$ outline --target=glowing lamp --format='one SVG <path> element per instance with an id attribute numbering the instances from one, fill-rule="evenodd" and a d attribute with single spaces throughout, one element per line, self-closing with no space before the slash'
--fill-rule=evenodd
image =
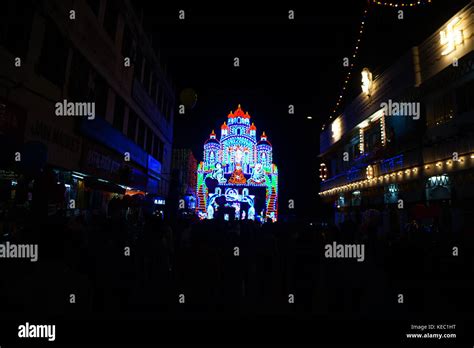
<path id="1" fill-rule="evenodd" d="M 340 139 L 342 134 L 342 129 L 341 120 L 340 118 L 336 118 L 331 125 L 332 137 L 334 140 L 334 142 L 336 142 Z"/>
<path id="2" fill-rule="evenodd" d="M 451 21 L 447 24 L 446 29 L 440 32 L 440 45 L 444 46 L 444 50 L 440 54 L 444 56 L 449 54 L 455 50 L 457 46 L 461 45 L 463 42 L 463 34 L 462 30 L 458 28 L 460 23 L 461 19 L 460 17 L 456 17 Z"/>
<path id="3" fill-rule="evenodd" d="M 373 178 L 374 176 L 374 170 L 372 166 L 370 164 L 368 167 L 367 165 L 366 171 L 366 175 L 369 180 Z"/>
<path id="4" fill-rule="evenodd" d="M 370 97 L 372 90 L 373 83 L 372 78 L 372 74 L 369 70 L 368 68 L 364 68 L 361 73 L 362 77 L 362 83 L 361 85 L 363 93 Z"/>

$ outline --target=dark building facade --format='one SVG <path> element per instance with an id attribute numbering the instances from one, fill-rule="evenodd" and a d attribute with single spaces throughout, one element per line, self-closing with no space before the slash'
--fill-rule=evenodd
<path id="1" fill-rule="evenodd" d="M 128 0 L 48 1 L 10 1 L 2 5 L 3 17 L 0 30 L 0 135 L 3 149 L 1 158 L 3 195 L 9 196 L 7 185 L 14 186 L 42 175 L 47 171 L 52 172 L 51 188 L 63 187 L 66 209 L 71 198 L 75 201 L 71 208 L 104 210 L 112 194 L 126 195 L 133 193 L 151 194 L 164 198 L 168 195 L 170 178 L 175 95 L 172 85 L 155 52 L 150 36 L 143 29 L 143 13 Z M 94 111 L 94 115 L 80 115 L 88 108 Z M 58 112 L 58 103 L 63 103 L 65 107 Z"/>
<path id="2" fill-rule="evenodd" d="M 320 172 L 321 184 L 320 197 L 328 204 L 333 205 L 335 224 L 349 218 L 361 221 L 368 215 L 378 215 L 380 230 L 398 234 L 414 221 L 428 230 L 451 232 L 473 232 L 474 210 L 472 203 L 474 196 L 474 106 L 474 3 L 471 2 L 428 38 L 403 56 L 384 72 L 372 78 L 370 72 L 362 75 L 363 92 L 354 100 L 348 104 L 340 115 L 323 126 L 320 136 Z"/>

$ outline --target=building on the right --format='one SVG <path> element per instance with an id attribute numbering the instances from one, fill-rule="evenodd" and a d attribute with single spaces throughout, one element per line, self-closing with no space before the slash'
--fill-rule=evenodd
<path id="1" fill-rule="evenodd" d="M 372 76 L 370 68 L 363 70 L 361 76 L 362 93 L 345 107 L 342 113 L 323 126 L 320 136 L 320 169 L 321 187 L 319 195 L 325 203 L 334 205 L 334 222 L 338 224 L 349 218 L 361 223 L 368 220 L 376 221 L 379 229 L 389 233 L 399 233 L 414 228 L 445 232 L 474 232 L 474 2 L 471 1 L 428 38 L 405 54 L 396 62 L 381 74 Z"/>

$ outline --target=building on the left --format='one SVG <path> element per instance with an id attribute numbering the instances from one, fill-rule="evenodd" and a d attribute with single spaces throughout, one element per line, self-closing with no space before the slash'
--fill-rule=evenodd
<path id="1" fill-rule="evenodd" d="M 154 202 L 165 203 L 168 193 L 171 168 L 173 121 L 175 93 L 169 77 L 160 60 L 152 37 L 145 28 L 149 28 L 144 11 L 128 0 L 82 0 L 74 1 L 46 0 L 42 1 L 8 1 L 2 4 L 2 20 L 0 24 L 0 208 L 4 212 L 12 205 L 30 206 L 42 213 L 53 212 L 60 208 L 72 214 L 82 210 L 107 214 L 108 203 L 114 197 L 131 200 L 141 197 L 152 197 Z"/>

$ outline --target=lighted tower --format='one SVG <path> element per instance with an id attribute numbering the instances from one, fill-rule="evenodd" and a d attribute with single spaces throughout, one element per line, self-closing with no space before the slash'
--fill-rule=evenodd
<path id="1" fill-rule="evenodd" d="M 220 162 L 219 154 L 220 146 L 220 142 L 216 139 L 216 135 L 213 129 L 212 131 L 209 138 L 205 143 L 204 146 L 204 161 L 210 165 L 212 168 L 216 162 Z"/>
<path id="2" fill-rule="evenodd" d="M 265 132 L 263 132 L 260 139 L 257 144 L 257 161 L 263 165 L 264 167 L 268 167 L 271 166 L 272 162 L 272 145 L 267 139 Z"/>
<path id="3" fill-rule="evenodd" d="M 197 210 L 201 217 L 212 218 L 229 206 L 235 209 L 236 218 L 247 218 L 252 219 L 259 218 L 263 220 L 271 219 L 277 220 L 277 198 L 278 174 L 277 167 L 273 164 L 272 147 L 264 131 L 257 142 L 257 127 L 250 121 L 251 116 L 238 105 L 236 110 L 228 114 L 227 121 L 222 124 L 221 129 L 220 139 L 216 139 L 216 135 L 213 130 L 204 145 L 204 159 L 198 166 L 198 182 L 197 186 L 198 204 Z"/>

